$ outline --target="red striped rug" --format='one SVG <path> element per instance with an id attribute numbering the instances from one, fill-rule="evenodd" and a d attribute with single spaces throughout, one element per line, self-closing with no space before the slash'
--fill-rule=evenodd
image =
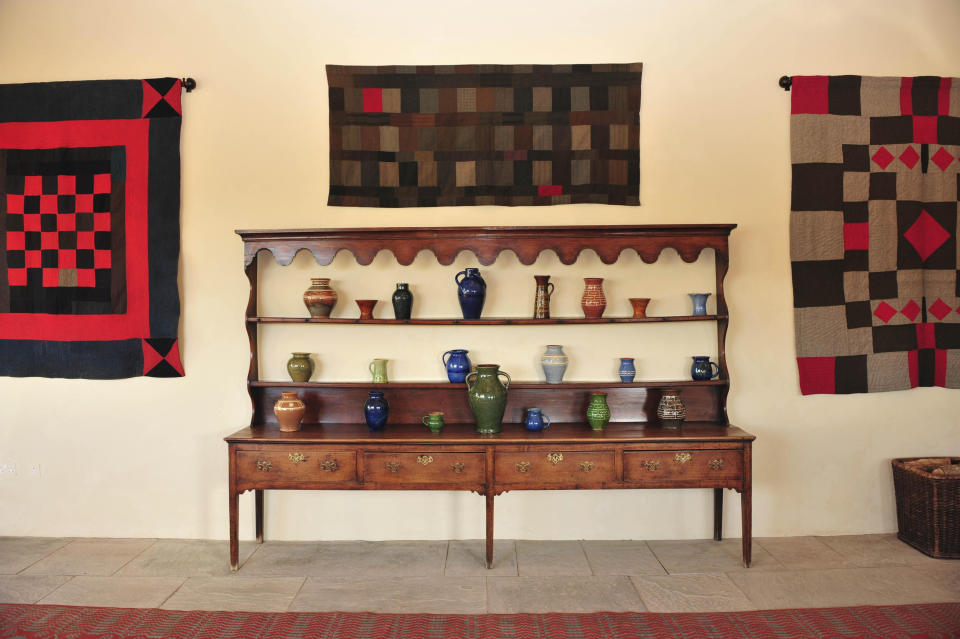
<path id="1" fill-rule="evenodd" d="M 739 637 L 778 638 L 838 637 L 877 638 L 897 637 L 910 639 L 960 637 L 960 603 L 712 613 L 568 613 L 491 615 L 456 615 L 345 613 L 275 613 L 215 612 L 0 604 L 0 637 L 28 639 L 343 639 L 637 639 L 646 637 L 725 638 Z"/>

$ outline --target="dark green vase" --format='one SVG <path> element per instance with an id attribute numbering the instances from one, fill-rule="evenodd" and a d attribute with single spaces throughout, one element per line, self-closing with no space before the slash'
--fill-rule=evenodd
<path id="1" fill-rule="evenodd" d="M 411 317 L 411 313 L 413 301 L 413 295 L 409 288 L 407 283 L 396 283 L 396 290 L 392 296 L 392 303 L 394 310 L 396 319 L 401 320 L 409 320 Z"/>
<path id="2" fill-rule="evenodd" d="M 483 434 L 500 433 L 507 400 L 507 394 L 510 383 L 510 376 L 505 372 L 499 370 L 499 365 L 477 365 L 477 370 L 468 374 L 465 380 L 468 390 L 468 396 L 469 404 L 475 418 L 477 432 Z M 506 376 L 506 387 L 499 380 L 500 375 Z"/>

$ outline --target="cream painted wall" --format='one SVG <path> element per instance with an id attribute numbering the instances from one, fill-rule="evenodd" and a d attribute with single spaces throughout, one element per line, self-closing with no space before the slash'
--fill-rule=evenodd
<path id="1" fill-rule="evenodd" d="M 0 378 L 0 461 L 19 464 L 19 477 L 0 479 L 0 535 L 226 537 L 226 436 L 250 419 L 244 382 L 248 347 L 241 320 L 247 294 L 236 228 L 378 225 L 735 222 L 728 288 L 732 319 L 728 340 L 731 420 L 757 435 L 754 458 L 754 534 L 761 535 L 864 533 L 896 529 L 889 458 L 958 451 L 960 392 L 937 389 L 845 397 L 799 395 L 794 362 L 787 223 L 789 204 L 788 96 L 775 83 L 781 74 L 960 75 L 960 4 L 953 0 L 676 1 L 395 1 L 339 2 L 320 0 L 233 1 L 3 0 L 0 4 L 0 83 L 191 75 L 200 87 L 184 97 L 181 288 L 184 308 L 182 332 L 187 378 L 108 381 Z M 641 208 L 577 206 L 517 209 L 491 207 L 409 210 L 327 208 L 327 118 L 324 64 L 541 63 L 643 61 Z M 289 350 L 319 352 L 321 379 L 362 379 L 370 357 L 390 357 L 396 379 L 438 379 L 437 352 L 460 345 L 496 362 L 519 378 L 533 378 L 543 343 L 565 343 L 572 358 L 571 379 L 614 375 L 616 356 L 634 354 L 644 378 L 683 375 L 690 354 L 713 354 L 713 333 L 704 326 L 639 327 L 444 328 L 270 327 L 263 340 L 264 377 L 281 378 Z M 497 499 L 497 536 L 522 538 L 700 538 L 710 536 L 709 491 L 512 492 Z M 459 493 L 298 492 L 268 494 L 268 536 L 277 539 L 475 538 L 483 535 L 482 499 Z M 528 313 L 527 283 L 533 271 L 553 273 L 558 285 L 556 312 L 575 312 L 583 275 L 607 276 L 613 312 L 626 312 L 624 297 L 650 293 L 659 313 L 686 308 L 683 292 L 711 286 L 709 257 L 690 267 L 671 253 L 654 266 L 642 265 L 632 253 L 612 268 L 587 255 L 573 267 L 563 267 L 552 254 L 525 268 L 509 253 L 484 271 L 491 283 L 491 312 Z M 302 254 L 291 268 L 263 267 L 271 292 L 264 309 L 300 313 L 299 296 L 311 275 L 331 275 L 345 299 L 388 296 L 395 281 L 413 281 L 425 312 L 438 315 L 454 308 L 452 273 L 475 260 L 464 253 L 455 267 L 441 268 L 424 254 L 406 271 L 384 253 L 367 269 L 342 256 L 323 269 Z M 726 524 L 730 536 L 739 534 L 739 502 L 728 493 Z M 252 497 L 241 501 L 242 536 L 252 537 Z M 43 465 L 39 479 L 25 472 L 32 462 Z"/>

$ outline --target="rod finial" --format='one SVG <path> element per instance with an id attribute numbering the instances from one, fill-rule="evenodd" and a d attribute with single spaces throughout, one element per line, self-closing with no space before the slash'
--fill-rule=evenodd
<path id="1" fill-rule="evenodd" d="M 197 86 L 195 79 L 190 77 L 182 78 L 182 85 L 188 94 L 193 91 Z"/>
<path id="2" fill-rule="evenodd" d="M 792 77 L 785 75 L 779 78 L 778 85 L 786 91 L 790 91 L 792 84 Z"/>

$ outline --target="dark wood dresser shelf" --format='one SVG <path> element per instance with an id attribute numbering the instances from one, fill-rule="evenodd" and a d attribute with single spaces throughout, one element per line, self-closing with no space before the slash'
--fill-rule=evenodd
<path id="1" fill-rule="evenodd" d="M 237 231 L 243 240 L 245 269 L 251 288 L 245 319 L 251 350 L 248 384 L 253 410 L 250 426 L 227 437 L 229 460 L 230 562 L 237 569 L 239 494 L 254 490 L 256 536 L 263 541 L 264 490 L 460 490 L 477 492 L 486 498 L 486 562 L 492 562 L 494 497 L 508 490 L 679 488 L 712 488 L 714 492 L 714 539 L 721 539 L 723 488 L 741 493 L 743 563 L 751 565 L 751 457 L 753 436 L 727 422 L 726 403 L 730 382 L 724 345 L 729 320 L 723 285 L 729 262 L 728 237 L 735 224 L 698 225 L 392 228 Z M 259 380 L 259 329 L 268 324 L 465 325 L 631 324 L 704 321 L 716 323 L 719 379 L 702 382 L 683 380 L 568 382 L 557 384 L 518 381 L 510 386 L 502 433 L 488 435 L 476 434 L 464 386 L 443 381 L 369 382 L 296 382 Z M 473 251 L 481 264 L 491 265 L 502 250 L 512 250 L 523 264 L 532 264 L 543 250 L 555 251 L 563 264 L 573 264 L 582 250 L 593 249 L 605 264 L 615 263 L 624 249 L 635 249 L 645 263 L 653 263 L 665 248 L 674 248 L 685 262 L 694 262 L 705 248 L 715 251 L 715 315 L 638 318 L 557 318 L 546 320 L 519 318 L 376 320 L 263 317 L 258 314 L 258 255 L 268 250 L 281 265 L 289 264 L 299 250 L 310 250 L 319 264 L 329 265 L 339 250 L 350 251 L 360 264 L 370 264 L 380 249 L 391 250 L 401 265 L 410 265 L 421 250 L 431 250 L 440 264 L 450 265 L 461 250 Z M 283 390 L 296 390 L 307 407 L 301 431 L 280 432 L 271 408 Z M 679 389 L 687 409 L 687 420 L 681 429 L 661 428 L 655 410 L 664 389 Z M 370 433 L 360 410 L 369 390 L 383 390 L 391 406 L 390 419 L 384 432 Z M 604 431 L 591 431 L 583 419 L 591 390 L 607 391 L 612 421 Z M 533 433 L 522 428 L 523 408 L 538 405 L 555 421 L 548 430 Z M 418 422 L 428 410 L 443 410 L 449 424 L 436 436 Z"/>

